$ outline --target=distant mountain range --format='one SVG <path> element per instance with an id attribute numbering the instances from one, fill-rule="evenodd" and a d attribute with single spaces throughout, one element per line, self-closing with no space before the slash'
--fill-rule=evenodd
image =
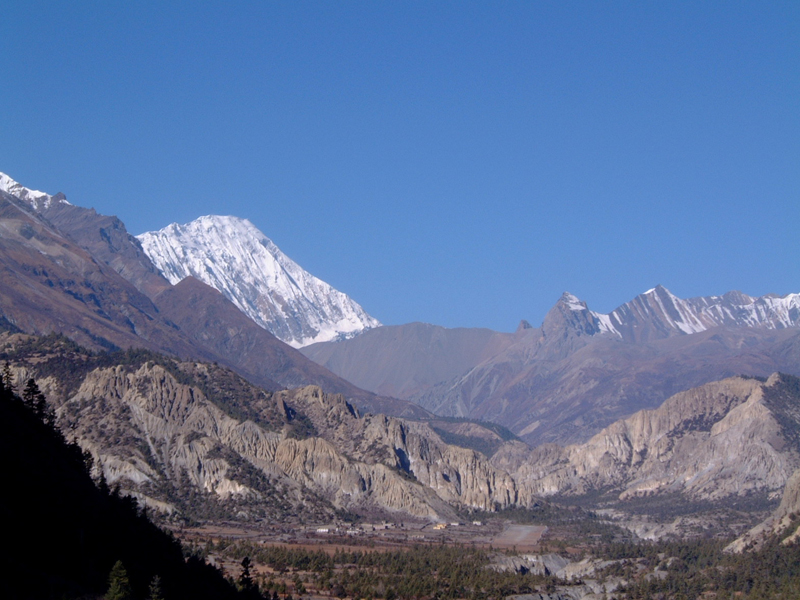
<path id="1" fill-rule="evenodd" d="M 719 326 L 748 327 L 767 329 L 781 329 L 800 325 L 800 294 L 791 294 L 784 296 L 769 295 L 757 298 L 735 291 L 719 296 L 701 297 L 681 300 L 660 284 L 606 315 L 589 311 L 586 304 L 569 293 L 564 294 L 561 302 L 576 314 L 572 322 L 589 334 L 612 333 L 626 340 L 638 342 L 664 338 L 674 335 L 699 333 Z"/>
<path id="2" fill-rule="evenodd" d="M 681 300 L 659 285 L 607 315 L 590 311 L 585 302 L 565 292 L 537 329 L 523 322 L 515 333 L 499 333 L 486 330 L 451 329 L 419 324 L 377 328 L 345 342 L 309 345 L 302 350 L 307 356 L 361 387 L 414 402 L 437 414 L 466 417 L 501 423 L 533 445 L 545 442 L 571 443 L 584 441 L 615 420 L 644 408 L 655 408 L 672 394 L 712 381 L 739 374 L 766 376 L 778 370 L 800 375 L 800 294 L 753 298 L 735 291 L 721 296 Z"/>
<path id="3" fill-rule="evenodd" d="M 110 348 L 136 345 L 181 356 L 220 361 L 267 389 L 316 383 L 353 399 L 358 405 L 396 414 L 436 414 L 492 421 L 504 425 L 530 443 L 584 441 L 610 423 L 643 408 L 654 408 L 673 393 L 739 373 L 766 376 L 777 370 L 800 375 L 800 294 L 754 298 L 735 291 L 721 296 L 680 299 L 659 285 L 607 314 L 591 311 L 585 302 L 565 292 L 538 328 L 523 322 L 515 333 L 417 324 L 383 327 L 348 297 L 301 269 L 248 221 L 232 217 L 209 216 L 133 238 L 119 219 L 70 204 L 65 197 L 27 189 L 4 174 L 0 179 L 7 232 L 0 244 L 7 257 L 0 306 L 4 319 L 26 333 L 62 332 L 89 346 Z M 270 332 L 302 350 L 303 355 L 277 340 Z"/>

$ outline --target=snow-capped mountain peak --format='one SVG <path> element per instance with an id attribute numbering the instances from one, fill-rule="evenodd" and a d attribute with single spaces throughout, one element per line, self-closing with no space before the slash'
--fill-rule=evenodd
<path id="1" fill-rule="evenodd" d="M 697 333 L 719 326 L 750 327 L 777 329 L 800 326 L 800 294 L 789 294 L 783 297 L 771 294 L 755 298 L 734 290 L 723 295 L 681 299 L 659 284 L 607 314 L 589 311 L 586 303 L 569 294 L 564 294 L 559 302 L 563 303 L 573 311 L 585 311 L 594 324 L 597 333 L 610 333 L 626 339 L 642 340 Z"/>
<path id="2" fill-rule="evenodd" d="M 174 223 L 161 230 L 137 236 L 150 259 L 173 285 L 187 276 L 193 276 L 218 290 L 257 323 L 290 345 L 300 347 L 316 342 L 349 337 L 381 324 L 352 299 L 304 270 L 287 256 L 268 238 L 249 221 L 238 217 L 209 215 L 201 217 L 185 225 Z"/>
<path id="3" fill-rule="evenodd" d="M 49 208 L 53 202 L 57 202 L 69 204 L 63 194 L 57 194 L 53 196 L 37 190 L 32 190 L 23 186 L 4 173 L 0 172 L 0 190 L 10 194 L 28 203 L 34 210 L 39 211 Z"/>

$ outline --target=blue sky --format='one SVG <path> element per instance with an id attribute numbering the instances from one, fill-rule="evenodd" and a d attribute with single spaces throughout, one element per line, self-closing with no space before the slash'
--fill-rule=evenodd
<path id="1" fill-rule="evenodd" d="M 737 289 L 752 294 L 800 292 L 800 2 L 293 2 L 48 2 L 0 0 L 0 169 L 27 186 L 52 193 L 63 191 L 73 203 L 118 215 L 134 234 L 209 214 L 232 214 L 250 219 L 303 267 L 355 298 L 372 314 L 389 325 L 413 321 L 512 330 L 523 317 L 537 325 L 565 289 L 604 313 L 660 282 L 682 298 Z"/>

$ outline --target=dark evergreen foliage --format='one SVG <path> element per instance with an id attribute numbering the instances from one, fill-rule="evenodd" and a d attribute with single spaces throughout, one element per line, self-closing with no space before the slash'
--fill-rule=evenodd
<path id="1" fill-rule="evenodd" d="M 0 498 L 0 512 L 4 517 L 7 554 L 0 566 L 0 597 L 5 599 L 98 597 L 109 590 L 109 576 L 117 560 L 124 564 L 133 598 L 147 598 L 149 584 L 159 575 L 164 597 L 169 599 L 236 598 L 238 593 L 219 571 L 196 558 L 184 559 L 181 545 L 171 536 L 152 524 L 138 507 L 134 499 L 108 490 L 108 486 L 97 486 L 91 479 L 85 454 L 77 444 L 67 442 L 59 431 L 32 406 L 14 393 L 3 383 L 0 389 L 0 467 L 4 476 L 4 491 Z M 25 387 L 29 397 L 36 399 L 38 387 L 30 383 Z"/>
<path id="2" fill-rule="evenodd" d="M 109 575 L 109 587 L 104 597 L 105 600 L 133 600 L 133 594 L 128 576 L 123 564 L 121 561 L 117 561 L 114 565 Z"/>

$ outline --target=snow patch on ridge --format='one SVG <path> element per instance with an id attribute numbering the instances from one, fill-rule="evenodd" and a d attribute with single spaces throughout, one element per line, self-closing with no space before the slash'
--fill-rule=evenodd
<path id="1" fill-rule="evenodd" d="M 609 333 L 614 334 L 621 337 L 621 333 L 617 330 L 612 322 L 611 315 L 607 314 L 592 312 L 592 316 L 594 317 L 598 327 L 600 333 Z"/>

